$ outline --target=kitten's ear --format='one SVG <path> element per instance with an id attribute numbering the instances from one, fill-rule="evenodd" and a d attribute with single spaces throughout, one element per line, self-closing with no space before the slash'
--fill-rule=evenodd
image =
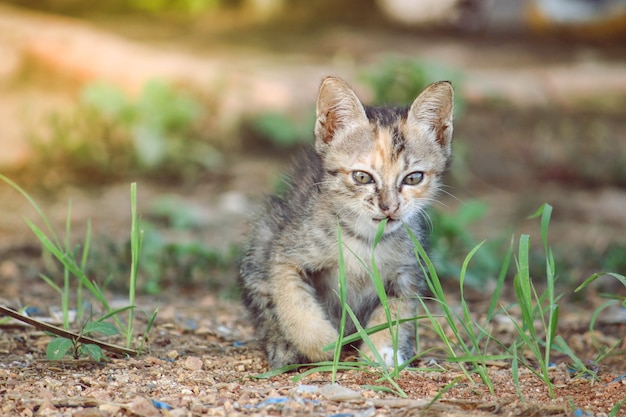
<path id="1" fill-rule="evenodd" d="M 319 92 L 317 103 L 315 131 L 316 142 L 321 143 L 328 143 L 332 141 L 336 132 L 351 125 L 360 125 L 367 122 L 367 117 L 364 108 L 359 99 L 347 83 L 340 79 L 335 77 L 325 77 L 322 82 Z"/>
<path id="2" fill-rule="evenodd" d="M 431 137 L 443 148 L 447 155 L 449 155 L 451 147 L 453 127 L 452 123 L 454 103 L 454 92 L 451 83 L 447 81 L 441 81 L 429 85 L 415 100 L 410 108 L 407 119 L 409 126 L 417 128 L 425 134 Z"/>

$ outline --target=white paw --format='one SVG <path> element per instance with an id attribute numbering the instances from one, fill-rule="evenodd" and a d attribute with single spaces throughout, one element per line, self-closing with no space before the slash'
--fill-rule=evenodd
<path id="1" fill-rule="evenodd" d="M 392 347 L 384 347 L 379 350 L 379 353 L 385 365 L 389 368 L 396 367 L 396 362 L 394 356 L 395 352 Z M 406 361 L 403 355 L 399 352 L 397 352 L 397 365 L 400 365 Z"/>

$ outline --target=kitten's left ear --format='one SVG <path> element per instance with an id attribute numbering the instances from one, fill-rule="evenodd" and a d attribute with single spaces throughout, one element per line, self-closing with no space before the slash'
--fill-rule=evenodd
<path id="1" fill-rule="evenodd" d="M 415 100 L 411 106 L 408 114 L 407 121 L 409 125 L 422 131 L 425 135 L 429 136 L 439 144 L 448 156 L 451 151 L 451 147 L 453 127 L 452 123 L 454 103 L 454 92 L 451 83 L 447 81 L 441 81 L 429 85 Z"/>

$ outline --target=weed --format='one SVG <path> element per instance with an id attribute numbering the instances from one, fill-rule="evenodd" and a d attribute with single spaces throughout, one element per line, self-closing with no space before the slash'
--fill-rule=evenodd
<path id="1" fill-rule="evenodd" d="M 485 203 L 478 201 L 466 201 L 455 211 L 450 213 L 434 210 L 429 211 L 430 229 L 429 241 L 431 258 L 436 260 L 438 273 L 441 277 L 451 277 L 460 276 L 461 270 L 458 264 L 459 260 L 463 260 L 466 254 L 478 245 L 469 230 L 470 226 L 485 216 L 487 212 L 487 207 Z M 477 288 L 484 286 L 487 279 L 494 277 L 499 267 L 499 260 L 501 243 L 498 238 L 490 242 L 482 242 L 480 251 L 474 253 L 473 260 L 473 267 L 471 271 L 465 270 L 464 280 L 471 286 Z"/>
<path id="2" fill-rule="evenodd" d="M 448 302 L 439 278 L 434 266 L 417 238 L 408 230 L 414 243 L 415 253 L 421 265 L 428 286 L 433 296 L 432 298 L 442 310 L 444 320 L 454 335 L 454 339 L 448 336 L 446 330 L 439 320 L 437 315 L 433 314 L 422 296 L 418 299 L 433 329 L 442 341 L 450 362 L 467 362 L 471 364 L 488 388 L 493 392 L 493 386 L 484 362 L 490 359 L 501 359 L 501 357 L 491 357 L 481 352 L 480 339 L 475 330 L 467 304 L 462 297 L 463 317 L 458 316 L 453 310 Z M 460 278 L 461 296 L 463 295 L 463 289 L 466 268 L 472 257 L 482 244 L 477 246 L 469 253 L 464 262 Z M 466 367 L 460 366 L 468 380 L 471 380 L 470 374 Z M 466 342 L 469 337 L 470 342 Z"/>
<path id="3" fill-rule="evenodd" d="M 390 103 L 397 103 L 408 106 L 430 83 L 446 79 L 453 82 L 456 91 L 455 98 L 455 115 L 460 115 L 464 104 L 461 90 L 460 75 L 452 70 L 430 62 L 415 58 L 400 57 L 395 55 L 387 56 L 373 68 L 361 74 L 361 79 L 369 86 L 373 93 L 373 104 L 384 105 Z"/>
<path id="4" fill-rule="evenodd" d="M 603 297 L 609 299 L 596 309 L 592 315 L 589 326 L 590 332 L 592 336 L 592 341 L 594 345 L 599 352 L 596 362 L 599 362 L 603 359 L 611 354 L 616 348 L 622 344 L 623 338 L 614 343 L 613 346 L 608 347 L 604 346 L 597 342 L 594 329 L 599 315 L 605 310 L 620 303 L 622 308 L 626 308 L 626 296 L 621 297 L 616 294 L 602 294 Z M 614 278 L 617 280 L 626 288 L 626 276 L 615 273 L 595 273 L 585 280 L 575 291 L 578 292 L 584 289 L 597 279 L 606 276 Z"/>
<path id="5" fill-rule="evenodd" d="M 73 339 L 62 337 L 56 337 L 48 343 L 46 351 L 46 357 L 51 360 L 59 360 L 69 353 L 76 359 L 82 356 L 89 356 L 96 361 L 99 362 L 103 356 L 102 348 L 95 344 L 83 344 L 77 339 Z M 89 335 L 94 333 L 98 333 L 110 336 L 115 335 L 119 333 L 117 328 L 111 324 L 106 322 L 97 321 L 86 323 L 80 331 L 80 335 Z"/>
<path id="6" fill-rule="evenodd" d="M 41 275 L 43 280 L 62 296 L 63 327 L 66 331 L 69 327 L 69 303 L 71 287 L 76 283 L 77 293 L 76 299 L 80 301 L 77 307 L 78 317 L 84 317 L 83 306 L 83 288 L 87 289 L 91 295 L 100 303 L 105 313 L 99 320 L 87 322 L 83 327 L 78 337 L 64 336 L 53 340 L 53 346 L 48 348 L 48 353 L 55 357 L 62 357 L 71 349 L 72 355 L 88 354 L 94 358 L 101 357 L 101 352 L 87 344 L 80 343 L 79 339 L 82 335 L 97 332 L 107 334 L 114 334 L 111 329 L 112 325 L 104 322 L 105 319 L 112 318 L 118 328 L 122 330 L 126 340 L 126 347 L 129 348 L 132 342 L 133 332 L 137 270 L 141 247 L 142 231 L 139 226 L 136 205 L 136 183 L 131 184 L 131 211 L 132 215 L 131 236 L 131 270 L 129 284 L 129 306 L 117 309 L 112 309 L 101 288 L 86 275 L 86 268 L 91 236 L 89 226 L 79 261 L 77 257 L 77 251 L 70 246 L 69 242 L 71 211 L 71 204 L 69 205 L 66 226 L 66 236 L 63 244 L 53 229 L 50 222 L 45 214 L 33 199 L 20 186 L 0 173 L 0 179 L 20 193 L 31 205 L 35 210 L 47 229 L 47 233 L 31 221 L 26 219 L 27 224 L 39 240 L 45 250 L 51 254 L 63 266 L 63 288 L 59 287 L 52 278 Z M 149 318 L 149 323 L 145 330 L 142 344 L 156 317 L 156 310 Z M 128 318 L 125 325 L 120 315 L 127 310 Z"/>
<path id="7" fill-rule="evenodd" d="M 153 177 L 173 179 L 189 179 L 203 171 L 215 168 L 219 162 L 219 154 L 208 142 L 201 132 L 200 123 L 203 116 L 199 102 L 163 83 L 153 81 L 146 84 L 137 99 L 131 99 L 119 89 L 110 85 L 99 83 L 89 84 L 81 91 L 78 106 L 70 112 L 51 115 L 48 137 L 36 137 L 32 139 L 36 165 L 62 167 L 49 181 L 60 181 L 69 178 L 79 181 L 104 182 L 122 178 L 131 173 L 139 173 Z"/>
<path id="8" fill-rule="evenodd" d="M 180 12 L 192 15 L 196 15 L 205 11 L 217 8 L 224 2 L 221 0 L 179 0 L 175 1 L 165 0 L 130 0 L 127 2 L 120 3 L 124 9 L 138 10 L 143 12 L 162 13 Z"/>
<path id="9" fill-rule="evenodd" d="M 476 322 L 465 298 L 464 287 L 468 277 L 469 266 L 483 247 L 483 242 L 477 245 L 467 254 L 459 273 L 460 299 L 460 309 L 453 308 L 444 290 L 434 265 L 415 236 L 408 232 L 413 240 L 416 256 L 421 266 L 432 296 L 418 298 L 425 315 L 401 320 L 394 319 L 376 264 L 363 265 L 369 271 L 381 303 L 387 314 L 387 323 L 364 329 L 347 303 L 345 269 L 343 265 L 343 248 L 341 244 L 341 230 L 337 230 L 340 247 L 338 296 L 343 306 L 339 340 L 326 348 L 334 350 L 334 361 L 311 364 L 309 369 L 295 378 L 299 379 L 313 372 L 332 372 L 334 382 L 338 371 L 351 369 L 378 375 L 389 386 L 368 388 L 388 391 L 400 396 L 406 395 L 396 381 L 401 369 L 413 370 L 409 366 L 416 356 L 403 364 L 398 364 L 392 369 L 388 369 L 369 338 L 370 334 L 380 331 L 389 331 L 393 335 L 399 324 L 405 321 L 426 321 L 441 340 L 448 362 L 457 363 L 464 374 L 463 379 L 472 381 L 471 375 L 476 373 L 493 394 L 495 390 L 486 364 L 493 360 L 506 360 L 511 362 L 511 373 L 519 398 L 524 401 L 520 384 L 520 367 L 526 368 L 544 383 L 553 399 L 555 394 L 550 372 L 552 351 L 557 351 L 569 357 L 572 363 L 571 367 L 581 374 L 595 376 L 576 355 L 558 333 L 559 307 L 560 296 L 555 291 L 557 273 L 553 254 L 548 242 L 548 231 L 552 210 L 551 205 L 545 204 L 531 217 L 540 217 L 541 239 L 545 261 L 545 276 L 541 283 L 544 292 L 539 291 L 530 273 L 530 236 L 526 234 L 520 236 L 516 253 L 513 238 L 503 259 L 485 319 Z M 517 330 L 517 336 L 509 343 L 499 340 L 488 330 L 496 313 L 507 315 Z M 353 363 L 340 361 L 341 347 L 360 341 L 373 351 L 374 359 Z M 517 319 L 508 307 L 501 306 L 501 296 L 513 258 L 516 271 L 513 280 L 517 306 L 522 314 Z M 351 335 L 344 335 L 347 316 L 353 321 L 357 332 Z M 266 377 L 304 366 L 295 365 L 267 372 L 259 377 Z M 442 389 L 439 397 L 461 380 L 456 379 Z M 583 283 L 579 289 L 583 288 L 602 274 L 596 274 Z M 609 274 L 621 282 L 626 286 L 626 278 L 618 274 Z M 429 305 L 430 299 L 442 313 L 435 314 Z M 382 233 L 380 229 L 373 246 L 374 250 Z M 618 410 L 621 404 L 617 404 L 613 410 Z"/>
<path id="10" fill-rule="evenodd" d="M 287 148 L 306 143 L 312 143 L 313 140 L 312 127 L 315 121 L 315 112 L 310 110 L 305 118 L 296 118 L 275 112 L 262 113 L 254 117 L 249 123 L 252 133 L 259 136 L 263 139 L 269 141 L 278 148 Z"/>

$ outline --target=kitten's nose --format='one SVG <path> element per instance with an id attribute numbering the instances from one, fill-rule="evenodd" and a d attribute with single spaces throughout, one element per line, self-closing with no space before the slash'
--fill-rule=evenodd
<path id="1" fill-rule="evenodd" d="M 393 203 L 384 201 L 379 202 L 379 207 L 382 213 L 385 217 L 389 217 L 391 218 L 395 215 L 398 210 L 399 206 L 399 204 L 394 202 Z"/>

